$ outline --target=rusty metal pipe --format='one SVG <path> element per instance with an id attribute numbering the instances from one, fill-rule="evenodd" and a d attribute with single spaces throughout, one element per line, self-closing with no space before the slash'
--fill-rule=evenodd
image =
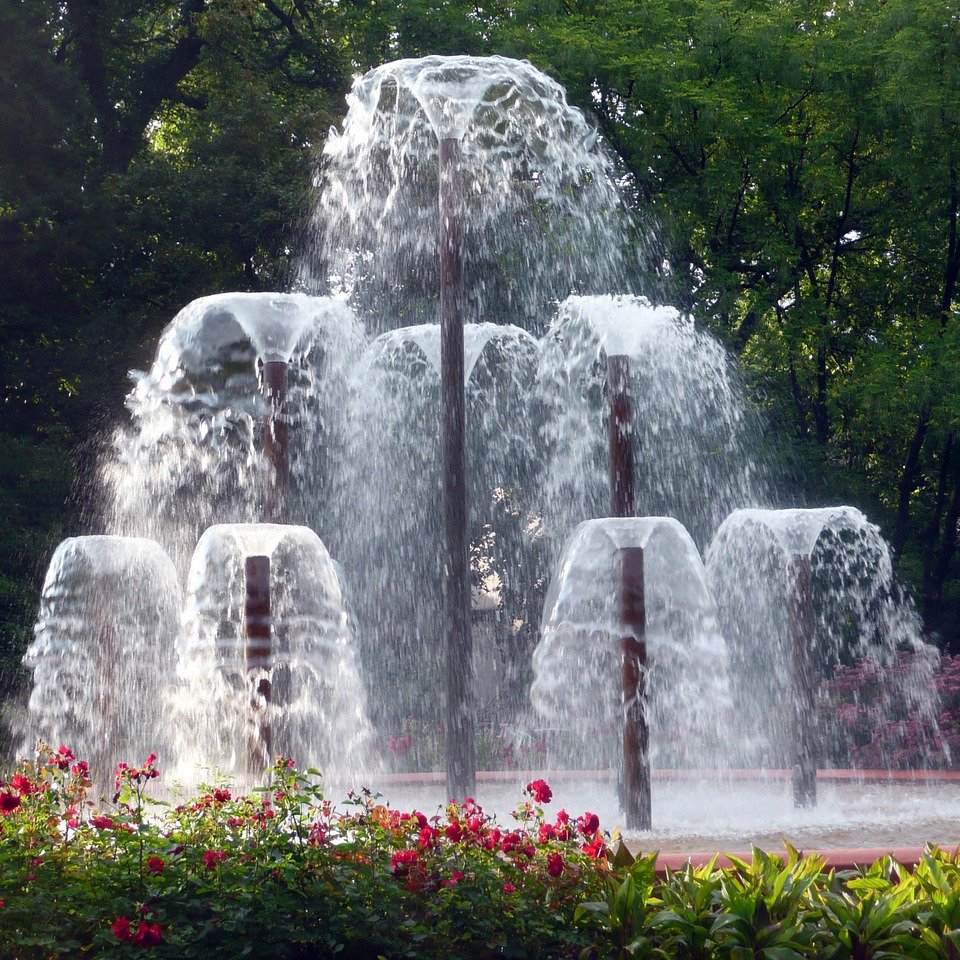
<path id="1" fill-rule="evenodd" d="M 792 750 L 794 807 L 809 808 L 817 804 L 817 769 L 814 736 L 816 709 L 816 674 L 814 658 L 815 623 L 814 619 L 811 560 L 808 556 L 798 554 L 791 557 L 788 566 L 788 630 L 790 665 L 790 689 L 793 721 Z"/>
<path id="2" fill-rule="evenodd" d="M 439 157 L 440 305 L 441 346 L 441 443 L 442 449 L 444 548 L 444 579 L 443 588 L 445 644 L 445 750 L 448 797 L 461 799 L 476 792 L 476 765 L 472 686 L 471 595 L 469 556 L 464 352 L 463 218 L 462 146 L 456 138 L 440 140 Z"/>
<path id="3" fill-rule="evenodd" d="M 269 713 L 272 696 L 271 674 L 273 663 L 270 582 L 270 559 L 266 556 L 247 556 L 245 561 L 244 640 L 244 665 L 249 691 L 249 710 L 245 751 L 248 775 L 255 777 L 263 773 L 273 760 L 273 747 Z"/>
<path id="4" fill-rule="evenodd" d="M 607 389 L 610 468 L 611 517 L 631 517 L 635 515 L 634 459 L 633 444 L 633 413 L 630 392 L 630 358 L 625 355 L 609 355 L 607 359 Z"/>
<path id="5" fill-rule="evenodd" d="M 644 706 L 647 655 L 644 568 L 643 548 L 631 547 L 619 549 L 620 572 L 620 602 L 623 633 L 621 638 L 623 730 L 623 804 L 627 830 L 649 830 L 652 824 L 651 785 L 649 754 L 649 736 Z"/>

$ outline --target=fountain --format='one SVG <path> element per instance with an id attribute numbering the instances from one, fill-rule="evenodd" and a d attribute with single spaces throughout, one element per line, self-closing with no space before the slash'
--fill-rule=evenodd
<path id="1" fill-rule="evenodd" d="M 227 524 L 210 527 L 199 540 L 191 565 L 177 653 L 179 681 L 171 706 L 175 729 L 182 738 L 175 751 L 187 777 L 197 765 L 214 770 L 243 772 L 248 778 L 256 778 L 278 752 L 288 756 L 308 756 L 331 774 L 344 777 L 361 769 L 369 738 L 365 707 L 339 576 L 324 545 L 313 531 L 303 527 L 268 524 Z"/>
<path id="2" fill-rule="evenodd" d="M 151 540 L 113 536 L 85 536 L 64 540 L 55 551 L 45 578 L 35 636 L 23 660 L 33 673 L 33 688 L 21 732 L 21 749 L 29 753 L 38 734 L 55 744 L 68 741 L 79 755 L 89 760 L 95 776 L 111 775 L 117 761 L 128 756 L 142 757 L 171 745 L 164 715 L 163 689 L 174 668 L 174 641 L 182 594 L 174 565 L 159 545 Z"/>
<path id="3" fill-rule="evenodd" d="M 647 711 L 650 716 L 650 751 L 653 762 L 662 766 L 694 764 L 718 766 L 716 729 L 730 708 L 725 643 L 718 631 L 714 606 L 699 553 L 688 532 L 673 518 L 612 518 L 587 521 L 578 526 L 567 544 L 546 597 L 540 643 L 534 655 L 534 678 L 531 695 L 536 711 L 555 737 L 558 764 L 578 768 L 616 766 L 621 749 L 619 662 L 624 633 L 621 570 L 623 550 L 643 550 L 642 573 L 645 615 L 644 639 L 649 658 Z"/>
<path id="4" fill-rule="evenodd" d="M 118 430 L 102 471 L 106 506 L 89 520 L 111 534 L 155 539 L 188 584 L 179 632 L 173 607 L 163 613 L 165 667 L 144 665 L 173 724 L 175 766 L 184 779 L 203 764 L 249 780 L 277 749 L 338 774 L 390 784 L 373 747 L 407 729 L 443 731 L 443 753 L 417 743 L 416 802 L 464 795 L 522 774 L 476 770 L 477 741 L 505 743 L 501 766 L 512 767 L 524 744 L 540 743 L 556 770 L 558 799 L 608 812 L 617 779 L 627 825 L 669 845 L 679 835 L 714 838 L 835 826 L 841 789 L 817 775 L 819 676 L 863 653 L 878 663 L 885 692 L 933 715 L 923 688 L 931 667 L 912 608 L 896 591 L 889 554 L 877 530 L 850 507 L 815 512 L 746 509 L 777 501 L 776 466 L 730 357 L 718 342 L 677 309 L 651 303 L 641 230 L 620 200 L 620 173 L 582 112 L 570 106 L 561 87 L 529 64 L 503 58 L 429 57 L 381 66 L 355 81 L 343 127 L 328 136 L 316 181 L 318 202 L 293 293 L 221 294 L 190 303 L 164 331 L 151 369 L 135 376 L 130 425 Z M 43 612 L 34 651 L 36 685 L 26 726 L 35 734 L 68 687 L 44 665 L 38 645 L 67 650 L 72 633 Z M 478 705 L 473 677 L 479 648 L 498 663 L 488 702 Z M 914 650 L 918 663 L 907 686 L 892 661 L 899 649 Z M 777 780 L 785 766 L 796 774 L 796 811 Z M 85 716 L 105 708 L 94 693 L 79 693 Z M 762 787 L 744 787 L 744 777 L 770 775 Z M 75 620 L 89 631 L 92 611 Z"/>
<path id="5" fill-rule="evenodd" d="M 838 665 L 869 656 L 884 675 L 880 685 L 888 699 L 907 699 L 912 709 L 925 713 L 933 730 L 936 724 L 929 692 L 936 659 L 932 648 L 921 640 L 919 621 L 911 607 L 898 597 L 889 550 L 878 529 L 853 507 L 821 509 L 737 510 L 724 521 L 707 550 L 707 569 L 718 608 L 720 627 L 731 648 L 743 729 L 740 762 L 792 766 L 795 774 L 795 794 L 798 805 L 810 805 L 815 799 L 816 699 L 820 678 Z M 911 670 L 899 669 L 897 650 L 909 650 L 917 655 Z M 876 721 L 882 723 L 890 705 L 878 701 Z M 781 709 L 785 699 L 791 709 Z"/>

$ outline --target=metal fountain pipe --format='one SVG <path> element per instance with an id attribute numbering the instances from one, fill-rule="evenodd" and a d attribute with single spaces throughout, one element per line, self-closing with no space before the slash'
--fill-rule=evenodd
<path id="1" fill-rule="evenodd" d="M 652 824 L 651 789 L 649 754 L 649 736 L 644 707 L 646 665 L 647 661 L 644 567 L 644 551 L 639 546 L 619 549 L 621 621 L 624 633 L 621 639 L 622 663 L 623 756 L 623 804 L 627 830 L 649 830 Z"/>
<path id="2" fill-rule="evenodd" d="M 471 593 L 469 559 L 464 357 L 464 309 L 462 223 L 463 214 L 462 147 L 458 138 L 443 138 L 439 146 L 440 315 L 441 337 L 441 439 L 443 466 L 444 577 L 445 683 L 446 688 L 445 741 L 447 796 L 461 799 L 476 792 L 476 763 L 472 687 Z"/>
<path id="3" fill-rule="evenodd" d="M 631 517 L 635 515 L 633 432 L 633 414 L 630 393 L 630 358 L 625 355 L 607 355 L 607 376 L 608 424 L 610 463 L 611 515 L 615 517 Z"/>
<path id="4" fill-rule="evenodd" d="M 816 676 L 813 657 L 814 637 L 814 622 L 811 560 L 807 555 L 796 554 L 791 557 L 788 566 L 788 636 L 790 651 L 790 680 L 793 717 L 792 750 L 794 807 L 807 809 L 817 804 L 817 770 L 813 729 L 816 707 Z"/>
<path id="5" fill-rule="evenodd" d="M 245 749 L 248 776 L 255 777 L 263 773 L 273 760 L 272 733 L 268 711 L 272 700 L 271 670 L 273 665 L 270 581 L 270 558 L 266 556 L 248 556 L 245 560 L 244 643 L 244 664 L 250 696 Z"/>
<path id="6" fill-rule="evenodd" d="M 272 523 L 286 523 L 289 482 L 289 424 L 286 417 L 285 405 L 288 382 L 288 362 L 271 360 L 263 362 L 262 383 L 263 394 L 269 408 L 264 425 L 264 452 L 271 469 L 267 487 L 265 511 L 265 521 Z"/>

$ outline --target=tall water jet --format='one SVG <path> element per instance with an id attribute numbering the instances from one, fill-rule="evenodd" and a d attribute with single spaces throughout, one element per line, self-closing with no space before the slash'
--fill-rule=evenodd
<path id="1" fill-rule="evenodd" d="M 66 744 L 91 764 L 91 771 L 101 785 L 108 785 L 116 762 L 140 761 L 151 752 L 164 753 L 171 740 L 164 709 L 166 696 L 173 684 L 175 638 L 182 594 L 174 565 L 159 545 L 151 540 L 113 536 L 87 536 L 67 539 L 58 546 L 47 570 L 34 637 L 23 662 L 33 671 L 33 687 L 23 724 L 21 749 L 29 754 L 38 738 L 54 745 Z"/>
<path id="2" fill-rule="evenodd" d="M 634 506 L 640 514 L 674 516 L 684 524 L 702 545 L 732 508 L 767 499 L 769 480 L 764 464 L 755 457 L 760 428 L 745 401 L 732 364 L 723 347 L 673 308 L 653 305 L 638 296 L 573 296 L 563 302 L 545 338 L 538 379 L 545 410 L 543 515 L 556 552 L 575 523 L 608 513 L 610 495 L 607 405 L 619 396 L 630 398 L 633 454 L 640 466 L 635 475 Z M 603 400 L 610 383 L 614 392 Z M 616 375 L 608 381 L 608 368 Z"/>
<path id="3" fill-rule="evenodd" d="M 624 635 L 621 550 L 642 549 L 647 667 L 645 711 L 650 733 L 650 757 L 653 765 L 708 766 L 722 759 L 722 721 L 730 707 L 725 643 L 717 630 L 714 605 L 698 550 L 686 530 L 672 518 L 608 518 L 582 522 L 568 541 L 553 578 L 544 608 L 541 639 L 534 656 L 533 705 L 552 741 L 555 762 L 581 768 L 616 767 L 621 753 L 622 639 Z"/>
<path id="4" fill-rule="evenodd" d="M 922 718 L 930 731 L 936 731 L 936 709 L 931 677 L 937 661 L 935 649 L 923 642 L 919 618 L 896 585 L 889 548 L 877 528 L 857 509 L 843 506 L 819 509 L 737 510 L 724 521 L 707 550 L 706 561 L 711 587 L 716 598 L 721 629 L 731 649 L 731 676 L 738 705 L 735 742 L 740 754 L 737 762 L 749 766 L 789 766 L 795 768 L 798 804 L 810 803 L 815 795 L 814 764 L 849 764 L 851 746 L 836 718 L 824 717 L 829 727 L 817 723 L 818 687 L 840 667 L 866 657 L 875 667 L 878 693 L 870 708 L 877 728 L 890 723 L 899 704 Z M 911 653 L 908 666 L 897 653 Z M 930 756 L 931 763 L 942 762 L 942 757 Z"/>
<path id="5" fill-rule="evenodd" d="M 441 447 L 444 530 L 442 566 L 445 602 L 447 768 L 451 795 L 473 792 L 473 728 L 469 673 L 472 652 L 462 320 L 497 317 L 534 327 L 549 298 L 583 280 L 597 282 L 600 274 L 619 289 L 626 288 L 625 223 L 610 164 L 581 113 L 569 107 L 563 89 L 529 64 L 502 58 L 433 57 L 395 62 L 373 70 L 355 83 L 342 135 L 333 131 L 327 141 L 318 215 L 318 242 L 308 281 L 346 291 L 371 325 L 409 322 L 411 303 L 421 308 L 415 319 L 425 319 L 431 289 L 437 289 L 442 337 Z M 468 184 L 477 201 L 467 201 Z"/>
<path id="6" fill-rule="evenodd" d="M 198 542 L 189 574 L 182 627 L 177 645 L 179 686 L 173 706 L 180 741 L 177 752 L 184 776 L 189 776 L 197 764 L 237 773 L 250 772 L 250 752 L 265 765 L 271 760 L 267 748 L 315 766 L 334 776 L 357 772 L 365 767 L 370 736 L 361 681 L 337 569 L 317 534 L 304 527 L 264 524 L 223 524 L 209 528 Z M 269 583 L 257 589 L 269 589 L 269 637 L 250 654 L 249 558 L 256 558 L 269 574 Z"/>
<path id="7" fill-rule="evenodd" d="M 358 355 L 364 336 L 350 309 L 340 302 L 298 294 L 224 294 L 200 298 L 181 310 L 162 334 L 152 367 L 145 373 L 134 373 L 135 386 L 127 400 L 133 422 L 116 431 L 110 453 L 101 467 L 108 500 L 103 525 L 112 532 L 150 536 L 162 543 L 183 570 L 202 531 L 216 521 L 252 522 L 290 510 L 291 518 L 321 521 L 329 495 L 330 473 L 327 458 L 342 442 L 347 425 L 342 400 L 345 373 Z M 296 428 L 297 442 L 288 450 L 285 437 L 292 426 Z M 287 507 L 286 489 L 289 476 L 297 491 Z"/>

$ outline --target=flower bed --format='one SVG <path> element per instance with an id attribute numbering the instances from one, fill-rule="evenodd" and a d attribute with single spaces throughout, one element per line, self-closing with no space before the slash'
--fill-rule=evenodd
<path id="1" fill-rule="evenodd" d="M 823 874 L 821 861 L 788 851 L 782 859 L 755 852 L 752 863 L 689 867 L 657 877 L 652 856 L 634 859 L 602 829 L 595 814 L 546 813 L 553 796 L 544 780 L 533 780 L 510 825 L 500 825 L 471 800 L 431 813 L 393 810 L 365 791 L 336 807 L 323 796 L 316 771 L 301 771 L 282 759 L 269 772 L 269 787 L 236 798 L 227 785 L 213 786 L 177 808 L 150 799 L 147 788 L 158 773 L 154 756 L 137 767 L 118 767 L 115 799 L 107 811 L 92 807 L 87 765 L 63 748 L 43 750 L 0 786 L 0 956 L 5 960 L 95 957 L 235 958 L 670 957 L 788 960 L 803 956 L 864 958 L 899 955 L 933 958 L 960 956 L 960 864 L 944 853 L 931 850 L 912 873 L 887 857 L 863 871 Z"/>

